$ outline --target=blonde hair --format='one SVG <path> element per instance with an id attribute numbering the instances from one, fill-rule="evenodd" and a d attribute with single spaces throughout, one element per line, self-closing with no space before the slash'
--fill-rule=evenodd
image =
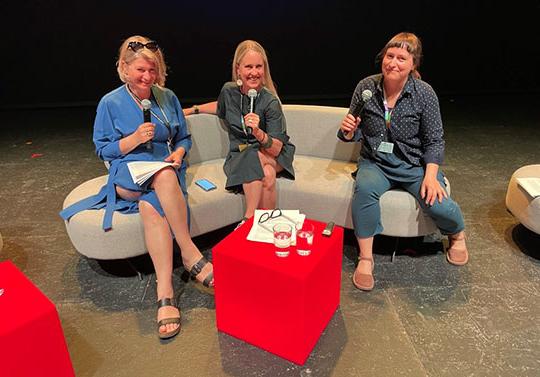
<path id="1" fill-rule="evenodd" d="M 154 52 L 147 48 L 142 48 L 138 51 L 134 51 L 130 48 L 128 46 L 130 42 L 139 42 L 145 44 L 153 40 L 146 37 L 136 35 L 128 38 L 120 46 L 118 59 L 116 63 L 118 75 L 121 81 L 125 83 L 126 81 L 126 74 L 125 76 L 126 65 L 128 65 L 138 58 L 143 58 L 154 63 L 157 75 L 156 80 L 156 84 L 164 88 L 167 74 L 167 69 L 161 49 L 159 48 Z"/>
<path id="2" fill-rule="evenodd" d="M 258 53 L 262 56 L 264 64 L 264 69 L 263 86 L 265 87 L 277 97 L 277 91 L 271 77 L 269 64 L 268 59 L 266 53 L 264 49 L 258 42 L 251 40 L 245 40 L 238 45 L 235 51 L 232 66 L 232 81 L 236 82 L 238 79 L 238 68 L 242 60 L 248 51 L 253 51 Z"/>
<path id="3" fill-rule="evenodd" d="M 415 34 L 407 32 L 401 32 L 390 39 L 384 47 L 377 56 L 376 61 L 378 65 L 381 62 L 389 48 L 397 47 L 398 48 L 404 48 L 412 55 L 414 68 L 411 72 L 411 75 L 416 78 L 421 78 L 420 74 L 418 70 L 421 62 L 422 54 L 422 45 L 421 41 Z"/>

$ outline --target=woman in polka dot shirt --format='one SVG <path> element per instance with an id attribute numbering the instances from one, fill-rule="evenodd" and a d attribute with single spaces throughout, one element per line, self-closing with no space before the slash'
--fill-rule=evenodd
<path id="1" fill-rule="evenodd" d="M 421 42 L 417 36 L 411 33 L 399 33 L 388 42 L 377 57 L 381 64 L 381 73 L 365 78 L 358 83 L 352 98 L 349 114 L 343 120 L 337 136 L 344 141 L 362 141 L 361 158 L 359 162 L 352 207 L 353 223 L 360 250 L 359 262 L 351 280 L 357 288 L 368 291 L 374 288 L 373 268 L 374 264 L 372 251 L 374 235 L 382 232 L 379 201 L 380 196 L 390 188 L 399 187 L 414 195 L 422 207 L 433 219 L 443 234 L 448 235 L 450 242 L 446 260 L 455 265 L 465 265 L 468 260 L 468 252 L 466 248 L 463 217 L 459 206 L 446 193 L 443 173 L 439 169 L 444 157 L 443 128 L 437 96 L 430 85 L 421 80 L 418 70 L 422 52 Z"/>

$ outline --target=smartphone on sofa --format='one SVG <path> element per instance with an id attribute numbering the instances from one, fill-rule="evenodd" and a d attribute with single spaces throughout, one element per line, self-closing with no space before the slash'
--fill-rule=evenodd
<path id="1" fill-rule="evenodd" d="M 195 181 L 196 184 L 203 189 L 203 190 L 208 191 L 215 189 L 216 189 L 216 185 L 206 179 L 199 179 Z"/>

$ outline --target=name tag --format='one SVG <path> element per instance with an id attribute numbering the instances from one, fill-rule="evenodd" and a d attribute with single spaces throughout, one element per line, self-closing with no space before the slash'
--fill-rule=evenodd
<path id="1" fill-rule="evenodd" d="M 238 147 L 240 152 L 244 152 L 242 151 L 246 149 L 248 145 L 246 144 L 239 144 Z"/>
<path id="2" fill-rule="evenodd" d="M 387 153 L 392 153 L 393 151 L 394 144 L 393 143 L 382 141 L 384 142 L 381 142 L 377 150 L 378 152 Z"/>

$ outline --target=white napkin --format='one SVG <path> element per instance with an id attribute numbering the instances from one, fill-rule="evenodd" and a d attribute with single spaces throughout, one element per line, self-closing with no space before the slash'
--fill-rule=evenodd
<path id="1" fill-rule="evenodd" d="M 278 223 L 283 223 L 290 224 L 292 228 L 291 244 L 295 246 L 296 234 L 296 224 L 298 223 L 303 224 L 306 216 L 305 214 L 300 214 L 300 210 L 281 210 L 282 215 L 268 220 L 261 224 L 259 224 L 259 220 L 264 213 L 271 213 L 273 210 L 255 210 L 254 219 L 252 227 L 247 237 L 247 240 L 258 242 L 273 243 L 273 226 Z"/>

